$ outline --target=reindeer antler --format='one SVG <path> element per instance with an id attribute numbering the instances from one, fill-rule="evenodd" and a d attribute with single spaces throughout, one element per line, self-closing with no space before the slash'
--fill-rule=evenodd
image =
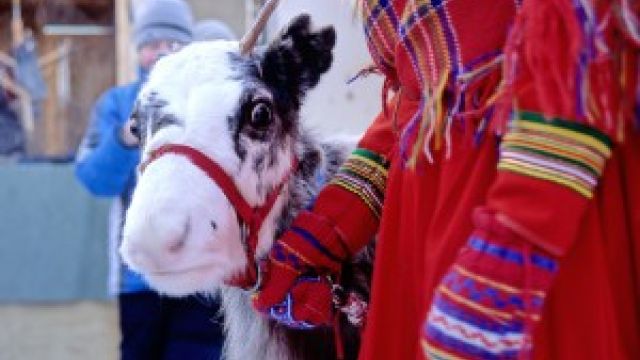
<path id="1" fill-rule="evenodd" d="M 244 56 L 248 55 L 253 49 L 260 34 L 261 34 L 265 27 L 269 18 L 275 9 L 278 4 L 280 0 L 267 0 L 261 10 L 254 24 L 249 30 L 243 37 L 240 42 L 240 54 Z"/>

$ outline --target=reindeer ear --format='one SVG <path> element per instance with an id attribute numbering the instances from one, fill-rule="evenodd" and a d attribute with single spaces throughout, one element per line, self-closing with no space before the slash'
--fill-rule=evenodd
<path id="1" fill-rule="evenodd" d="M 335 45 L 336 35 L 334 28 L 330 26 L 315 31 L 311 30 L 311 20 L 309 15 L 304 14 L 294 18 L 291 22 L 269 46 L 265 52 L 261 64 L 264 82 L 277 90 L 284 90 L 296 107 L 298 107 L 306 91 L 316 86 L 322 74 L 330 68 L 333 58 L 332 51 Z"/>

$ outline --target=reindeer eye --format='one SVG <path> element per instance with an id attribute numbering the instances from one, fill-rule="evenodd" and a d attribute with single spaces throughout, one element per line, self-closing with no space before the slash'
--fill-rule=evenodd
<path id="1" fill-rule="evenodd" d="M 252 110 L 251 117 L 251 126 L 255 128 L 264 128 L 268 126 L 271 122 L 272 118 L 272 113 L 270 108 L 266 103 L 260 102 L 255 105 Z"/>

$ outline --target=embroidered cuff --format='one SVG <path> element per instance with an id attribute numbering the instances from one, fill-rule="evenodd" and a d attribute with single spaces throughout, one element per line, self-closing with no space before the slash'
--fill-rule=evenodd
<path id="1" fill-rule="evenodd" d="M 519 112 L 509 133 L 504 137 L 501 148 L 501 155 L 498 168 L 504 171 L 509 171 L 523 175 L 552 182 L 568 188 L 589 199 L 593 197 L 593 191 L 597 184 L 607 160 L 611 154 L 611 141 L 607 136 L 590 127 L 556 118 L 547 121 L 541 114 L 531 112 Z"/>
<path id="2" fill-rule="evenodd" d="M 381 156 L 375 153 L 365 149 L 360 148 L 355 150 L 341 167 L 330 183 L 343 188 L 359 196 L 367 205 L 374 215 L 379 219 L 381 212 L 386 186 L 389 162 Z"/>

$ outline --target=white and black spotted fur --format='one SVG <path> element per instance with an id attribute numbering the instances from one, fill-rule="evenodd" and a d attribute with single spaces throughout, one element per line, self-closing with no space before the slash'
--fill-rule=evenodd
<path id="1" fill-rule="evenodd" d="M 241 193 L 252 207 L 262 204 L 268 194 L 289 173 L 292 163 L 298 163 L 293 174 L 259 232 L 257 258 L 265 256 L 274 240 L 286 229 L 298 211 L 311 203 L 324 182 L 333 175 L 354 145 L 319 141 L 302 129 L 298 115 L 306 92 L 315 86 L 331 64 L 336 32 L 329 27 L 312 32 L 309 17 L 303 14 L 297 18 L 263 51 L 245 58 L 239 55 L 237 43 L 220 41 L 194 44 L 159 61 L 139 95 L 134 114 L 145 160 L 151 151 L 167 143 L 180 143 L 196 148 L 218 163 L 234 180 Z M 152 162 L 141 175 L 127 215 L 121 251 L 124 260 L 161 292 L 176 296 L 198 293 L 212 294 L 220 290 L 226 327 L 225 355 L 227 359 L 331 359 L 336 358 L 333 329 L 291 330 L 277 324 L 252 311 L 249 292 L 223 285 L 224 281 L 247 267 L 238 219 L 233 208 L 219 188 L 199 169 L 179 155 L 166 155 Z M 347 291 L 355 291 L 368 300 L 372 260 L 370 248 L 344 267 L 342 283 Z M 359 344 L 359 331 L 343 319 L 341 323 L 347 358 L 355 358 Z"/>

